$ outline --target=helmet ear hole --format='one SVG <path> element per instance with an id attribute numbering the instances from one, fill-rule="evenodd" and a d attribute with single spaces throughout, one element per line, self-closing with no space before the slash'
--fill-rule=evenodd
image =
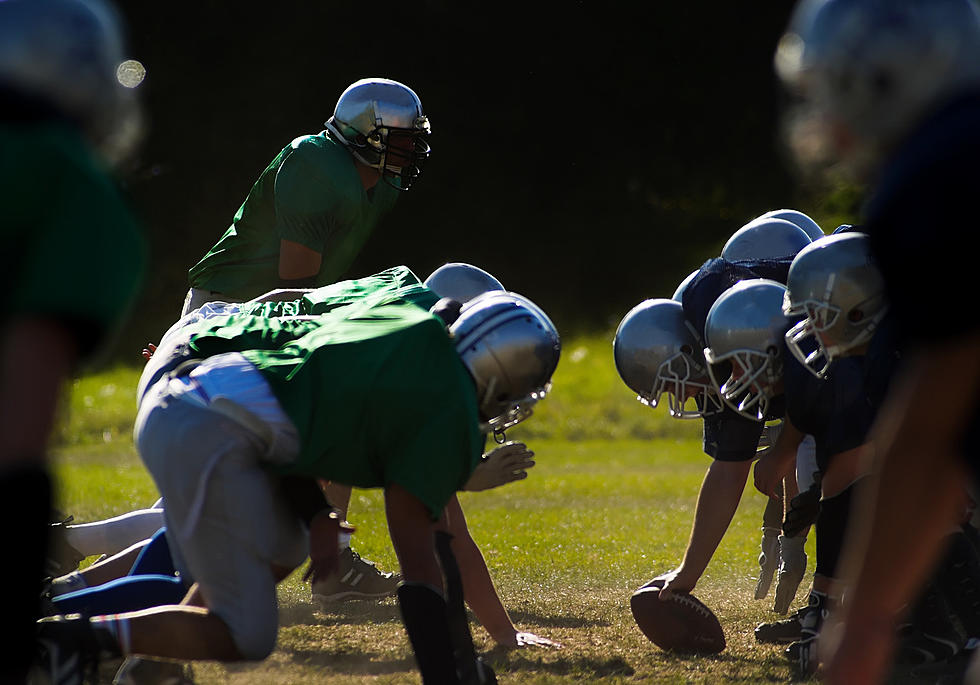
<path id="1" fill-rule="evenodd" d="M 848 313 L 847 318 L 850 323 L 857 323 L 864 319 L 865 315 L 863 311 L 859 308 L 854 308 Z"/>
<path id="2" fill-rule="evenodd" d="M 693 355 L 693 348 L 688 344 L 683 344 L 680 348 L 681 352 L 686 355 Z"/>

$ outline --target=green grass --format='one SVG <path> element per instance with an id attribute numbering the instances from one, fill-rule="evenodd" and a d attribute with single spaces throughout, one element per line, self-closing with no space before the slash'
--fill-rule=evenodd
<path id="1" fill-rule="evenodd" d="M 473 534 L 482 548 L 502 598 L 518 627 L 556 639 L 566 645 L 559 651 L 498 650 L 482 629 L 474 624 L 474 639 L 506 683 L 764 682 L 790 680 L 791 673 L 776 647 L 757 645 L 751 634 L 755 623 L 773 618 L 767 603 L 751 601 L 764 500 L 749 484 L 730 530 L 695 591 L 721 618 L 730 646 L 720 655 L 703 659 L 666 654 L 646 640 L 634 624 L 627 604 L 632 590 L 678 563 L 688 538 L 697 492 L 709 460 L 700 450 L 700 422 L 671 420 L 664 411 L 641 406 L 614 372 L 610 334 L 567 341 L 552 392 L 529 422 L 510 431 L 507 438 L 528 440 L 538 457 L 529 479 L 487 493 L 465 493 L 460 496 Z M 281 586 L 282 626 L 278 650 L 265 663 L 240 665 L 202 664 L 195 667 L 199 683 L 399 682 L 418 682 L 394 601 L 348 604 L 324 613 L 310 604 L 308 591 L 295 574 Z M 56 439 L 55 460 L 63 507 L 82 522 L 149 505 L 157 495 L 132 446 L 133 397 L 138 371 L 122 368 L 75 381 Z M 397 565 L 386 531 L 380 492 L 355 490 L 350 519 L 358 526 L 354 544 L 361 554 L 390 569 Z"/>

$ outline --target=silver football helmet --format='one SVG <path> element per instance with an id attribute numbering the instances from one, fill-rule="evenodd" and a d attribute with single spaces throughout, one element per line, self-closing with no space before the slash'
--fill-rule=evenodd
<path id="1" fill-rule="evenodd" d="M 812 241 L 806 232 L 795 224 L 784 219 L 760 217 L 746 224 L 735 232 L 728 240 L 722 250 L 721 257 L 730 261 L 765 259 L 793 256 Z"/>
<path id="2" fill-rule="evenodd" d="M 624 383 L 636 393 L 639 401 L 651 407 L 658 406 L 662 394 L 667 393 L 669 414 L 675 418 L 696 418 L 717 413 L 723 409 L 721 398 L 710 380 L 698 338 L 685 318 L 682 306 L 677 301 L 657 298 L 644 301 L 628 312 L 617 329 L 613 344 L 615 365 Z"/>
<path id="3" fill-rule="evenodd" d="M 783 313 L 792 318 L 804 317 L 785 334 L 787 345 L 796 358 L 817 377 L 824 377 L 832 361 L 868 342 L 887 311 L 884 280 L 870 253 L 869 239 L 865 234 L 853 232 L 831 236 L 802 250 L 791 264 L 783 307 Z"/>
<path id="4" fill-rule="evenodd" d="M 405 85 L 393 80 L 381 78 L 367 78 L 353 83 L 341 94 L 332 117 L 325 122 L 326 129 L 349 149 L 355 158 L 364 164 L 378 170 L 387 183 L 399 190 L 408 190 L 421 174 L 424 163 L 431 151 L 426 138 L 431 132 L 430 122 L 423 112 L 421 103 L 415 92 Z"/>
<path id="5" fill-rule="evenodd" d="M 523 296 L 507 291 L 489 291 L 477 296 L 464 305 L 459 316 L 449 329 L 457 351 L 475 383 L 483 431 L 498 434 L 530 416 L 534 404 L 546 396 L 560 356 L 560 338 L 554 325 L 539 307 Z"/>
<path id="6" fill-rule="evenodd" d="M 825 236 L 825 234 L 818 224 L 810 217 L 804 213 L 793 209 L 778 209 L 767 212 L 759 217 L 758 219 L 774 218 L 786 220 L 798 226 L 806 232 L 811 241 L 815 241 Z"/>
<path id="7" fill-rule="evenodd" d="M 720 295 L 709 311 L 705 326 L 706 347 L 704 353 L 711 379 L 728 405 L 742 415 L 755 420 L 764 420 L 768 412 L 770 400 L 779 393 L 783 372 L 783 355 L 784 335 L 791 321 L 783 314 L 782 305 L 786 288 L 780 283 L 767 279 L 749 279 L 738 283 Z M 720 379 L 718 365 L 729 361 L 732 374 L 726 379 Z"/>
<path id="8" fill-rule="evenodd" d="M 692 272 L 682 280 L 675 290 L 671 298 L 673 300 L 680 303 L 683 303 L 683 294 L 687 288 L 698 274 L 700 270 L 699 269 Z"/>
<path id="9" fill-rule="evenodd" d="M 117 72 L 123 60 L 123 29 L 114 7 L 99 0 L 4 0 L 0 5 L 0 84 L 48 105 L 78 124 L 83 132 L 100 151 L 113 161 L 124 155 L 138 138 L 139 115 L 132 89 L 123 86 Z"/>
<path id="10" fill-rule="evenodd" d="M 447 297 L 464 304 L 475 297 L 485 292 L 492 291 L 504 291 L 504 287 L 499 280 L 481 268 L 466 263 L 452 262 L 441 266 L 431 273 L 424 281 L 424 285 L 441 297 Z"/>
<path id="11" fill-rule="evenodd" d="M 775 68 L 786 88 L 800 102 L 784 114 L 786 140 L 803 168 L 823 166 L 838 161 L 859 177 L 871 174 L 884 155 L 919 121 L 965 87 L 975 87 L 980 81 L 980 23 L 975 2 L 966 0 L 802 0 L 796 8 L 775 53 Z"/>

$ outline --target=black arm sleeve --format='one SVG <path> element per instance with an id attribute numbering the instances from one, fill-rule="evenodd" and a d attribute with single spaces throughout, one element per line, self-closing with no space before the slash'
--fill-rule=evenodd
<path id="1" fill-rule="evenodd" d="M 307 476 L 289 475 L 281 478 L 281 488 L 290 506 L 296 515 L 301 518 L 308 527 L 313 518 L 321 511 L 332 508 L 315 479 Z"/>

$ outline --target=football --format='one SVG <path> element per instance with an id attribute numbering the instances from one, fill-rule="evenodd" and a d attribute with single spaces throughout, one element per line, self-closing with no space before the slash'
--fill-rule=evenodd
<path id="1" fill-rule="evenodd" d="M 665 579 L 657 579 L 635 591 L 631 597 L 631 610 L 637 625 L 649 640 L 664 650 L 686 653 L 713 654 L 724 650 L 726 642 L 722 627 L 714 613 L 703 603 L 689 593 L 674 593 L 667 599 L 661 600 L 659 594 Z"/>

